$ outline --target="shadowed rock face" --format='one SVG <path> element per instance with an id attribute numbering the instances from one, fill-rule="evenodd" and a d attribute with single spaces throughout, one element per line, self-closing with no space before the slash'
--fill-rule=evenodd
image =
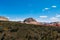
<path id="1" fill-rule="evenodd" d="M 0 17 L 0 21 L 8 21 L 8 18 L 1 16 Z"/>

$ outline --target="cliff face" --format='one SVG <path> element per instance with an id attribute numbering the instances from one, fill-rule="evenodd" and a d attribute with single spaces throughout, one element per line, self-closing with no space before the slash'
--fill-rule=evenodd
<path id="1" fill-rule="evenodd" d="M 8 21 L 8 18 L 1 16 L 0 17 L 0 21 Z"/>

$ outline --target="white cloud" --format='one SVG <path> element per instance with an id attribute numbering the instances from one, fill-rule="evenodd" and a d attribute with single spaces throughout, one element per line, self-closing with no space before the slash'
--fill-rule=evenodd
<path id="1" fill-rule="evenodd" d="M 47 7 L 41 10 L 43 11 L 48 10 L 52 7 L 52 8 L 56 8 L 58 6 L 53 5 L 49 8 Z"/>
<path id="2" fill-rule="evenodd" d="M 40 16 L 40 18 L 47 18 L 47 16 Z"/>
<path id="3" fill-rule="evenodd" d="M 50 18 L 51 21 L 57 21 L 57 18 L 55 17 Z"/>
<path id="4" fill-rule="evenodd" d="M 49 8 L 45 8 L 43 9 L 42 10 L 42 11 L 49 10 Z"/>
<path id="5" fill-rule="evenodd" d="M 55 22 L 60 21 L 60 19 L 56 17 L 51 17 L 50 20 L 51 22 Z"/>
<path id="6" fill-rule="evenodd" d="M 23 21 L 25 19 L 23 18 L 13 18 L 15 19 L 10 19 L 10 21 Z"/>
<path id="7" fill-rule="evenodd" d="M 54 5 L 50 7 L 55 8 L 57 7 Z"/>
<path id="8" fill-rule="evenodd" d="M 50 20 L 52 22 L 58 22 L 56 21 L 60 22 L 60 15 L 56 14 L 56 16 L 51 17 Z"/>
<path id="9" fill-rule="evenodd" d="M 50 8 L 45 8 L 43 9 L 48 10 Z"/>
<path id="10" fill-rule="evenodd" d="M 60 15 L 57 15 L 55 16 L 59 18 L 60 16 Z"/>
<path id="11" fill-rule="evenodd" d="M 40 19 L 41 22 L 60 22 L 60 14 L 56 14 L 56 15 L 49 18 L 50 17 L 46 16 L 43 15 L 39 17 L 41 18 L 45 18 L 47 19 Z M 48 17 L 48 18 L 47 18 L 47 17 Z"/>

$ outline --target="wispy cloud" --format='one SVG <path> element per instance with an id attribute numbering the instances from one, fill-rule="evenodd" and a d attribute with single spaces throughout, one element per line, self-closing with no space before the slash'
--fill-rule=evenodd
<path id="1" fill-rule="evenodd" d="M 43 9 L 48 10 L 50 8 L 45 8 Z"/>
<path id="2" fill-rule="evenodd" d="M 51 7 L 54 8 L 58 7 L 54 5 L 53 5 L 49 8 L 47 7 L 41 10 L 43 11 L 51 9 Z"/>
<path id="3" fill-rule="evenodd" d="M 55 16 L 49 17 L 49 16 L 40 16 L 40 18 L 42 18 L 42 19 L 40 19 L 40 20 L 45 22 L 46 21 L 46 22 L 60 22 L 60 15 L 59 14 L 56 14 Z M 47 17 L 48 17 L 48 18 Z M 47 19 L 46 18 L 47 18 Z M 43 20 L 44 19 L 44 20 Z"/>
<path id="4" fill-rule="evenodd" d="M 60 16 L 60 14 L 58 14 L 55 16 L 59 18 Z"/>
<path id="5" fill-rule="evenodd" d="M 60 20 L 59 19 L 55 17 L 51 17 L 50 20 L 51 22 L 55 22 Z"/>
<path id="6" fill-rule="evenodd" d="M 47 18 L 49 16 L 40 16 L 40 18 Z"/>
<path id="7" fill-rule="evenodd" d="M 45 8 L 43 9 L 41 10 L 43 11 L 51 9 L 49 8 Z"/>
<path id="8" fill-rule="evenodd" d="M 58 7 L 54 5 L 50 7 L 55 8 Z"/>
<path id="9" fill-rule="evenodd" d="M 50 21 L 57 22 L 55 21 L 59 21 L 60 23 L 60 18 L 59 20 L 60 16 L 60 15 L 57 15 L 52 17 L 51 16 Z"/>
<path id="10" fill-rule="evenodd" d="M 23 18 L 13 18 L 15 19 L 10 19 L 10 21 L 23 21 L 25 19 Z"/>

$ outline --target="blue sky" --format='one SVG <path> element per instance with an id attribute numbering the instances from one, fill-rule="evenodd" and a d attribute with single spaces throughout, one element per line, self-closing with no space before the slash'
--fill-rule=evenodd
<path id="1" fill-rule="evenodd" d="M 47 22 L 54 21 L 59 21 L 60 19 L 60 0 L 0 0 L 0 16 L 5 16 L 9 18 L 11 20 L 17 20 L 15 21 L 24 20 L 26 18 L 32 17 L 33 18 L 37 20 L 38 21 L 42 21 L 46 22 L 49 21 Z"/>

